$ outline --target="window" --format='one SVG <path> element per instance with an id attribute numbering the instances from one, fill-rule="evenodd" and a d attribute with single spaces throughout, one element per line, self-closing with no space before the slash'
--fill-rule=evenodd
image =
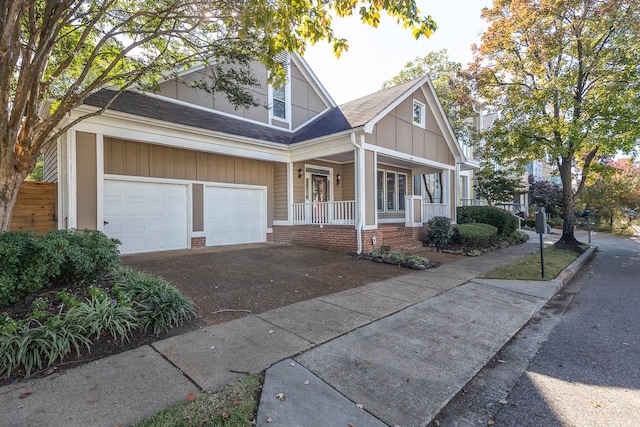
<path id="1" fill-rule="evenodd" d="M 407 188 L 407 174 L 398 173 L 398 211 L 405 211 L 405 200 Z"/>
<path id="2" fill-rule="evenodd" d="M 413 104 L 413 121 L 414 125 L 425 128 L 425 104 L 422 103 L 414 99 Z"/>
<path id="3" fill-rule="evenodd" d="M 386 212 L 396 212 L 396 172 L 386 171 Z"/>
<path id="4" fill-rule="evenodd" d="M 388 212 L 386 213 L 403 212 L 405 209 L 405 197 L 407 193 L 407 184 L 408 178 L 407 174 L 391 171 L 377 170 L 377 193 L 376 195 L 378 212 Z"/>
<path id="5" fill-rule="evenodd" d="M 384 178 L 385 174 L 384 170 L 378 170 L 377 173 L 377 209 L 380 213 L 385 211 L 384 194 Z"/>
<path id="6" fill-rule="evenodd" d="M 281 64 L 285 71 L 286 75 L 286 83 L 279 87 L 269 86 L 269 101 L 271 108 L 270 110 L 271 118 L 276 119 L 280 121 L 289 122 L 290 108 L 289 102 L 290 94 L 290 81 L 289 77 L 290 73 L 290 60 L 287 53 L 281 53 L 274 59 Z"/>

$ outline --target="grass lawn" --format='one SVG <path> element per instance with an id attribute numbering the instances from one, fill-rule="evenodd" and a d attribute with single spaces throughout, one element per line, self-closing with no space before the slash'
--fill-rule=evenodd
<path id="1" fill-rule="evenodd" d="M 536 280 L 544 280 L 541 278 L 540 255 L 540 251 L 512 263 L 495 269 L 478 277 L 490 279 Z M 553 246 L 549 246 L 544 249 L 545 279 L 553 279 L 557 277 L 559 273 L 575 260 L 580 254 L 574 251 L 563 249 L 559 249 Z M 589 245 L 581 245 L 583 250 L 588 249 Z"/>
<path id="2" fill-rule="evenodd" d="M 136 423 L 134 427 L 166 427 L 189 426 L 238 427 L 251 427 L 260 394 L 260 387 L 262 378 L 261 374 L 253 374 L 226 386 L 214 392 L 206 392 L 197 396 L 189 395 L 186 401 L 164 410 Z"/>

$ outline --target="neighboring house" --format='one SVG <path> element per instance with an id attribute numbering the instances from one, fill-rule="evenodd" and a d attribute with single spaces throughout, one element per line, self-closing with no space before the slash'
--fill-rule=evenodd
<path id="1" fill-rule="evenodd" d="M 104 114 L 82 121 L 45 152 L 47 180 L 59 182 L 59 228 L 96 228 L 121 241 L 121 252 L 129 253 L 272 241 L 359 252 L 385 244 L 395 248 L 417 244 L 426 221 L 433 216 L 447 216 L 455 220 L 455 208 L 461 197 L 458 184 L 462 172 L 479 167 L 477 162 L 467 158 L 455 138 L 430 81 L 426 77 L 366 96 L 338 107 L 302 58 L 293 55 L 288 62 L 288 83 L 279 91 L 268 85 L 265 67 L 255 64 L 255 71 L 262 84 L 253 95 L 269 108 L 234 109 L 223 96 L 213 97 L 174 80 L 163 81 L 158 94 L 145 94 L 132 91 L 122 93 Z M 72 118 L 105 105 L 113 94 L 104 89 L 91 96 L 72 113 Z M 189 81 L 205 69 L 185 72 L 179 79 Z M 437 187 L 438 198 L 424 196 L 429 186 Z"/>

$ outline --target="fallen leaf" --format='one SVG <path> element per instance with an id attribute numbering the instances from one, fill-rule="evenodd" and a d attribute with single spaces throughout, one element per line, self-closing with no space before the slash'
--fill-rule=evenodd
<path id="1" fill-rule="evenodd" d="M 273 331 L 272 329 L 268 331 L 269 334 L 273 334 L 274 333 L 274 329 Z"/>
<path id="2" fill-rule="evenodd" d="M 235 400 L 234 398 L 233 404 L 234 406 L 238 406 L 242 404 L 243 400 L 240 398 L 236 398 Z"/>
<path id="3" fill-rule="evenodd" d="M 272 419 L 269 417 L 267 417 L 266 420 L 267 423 L 272 423 Z"/>
<path id="4" fill-rule="evenodd" d="M 624 342 L 623 341 L 623 345 L 628 346 L 629 344 L 630 343 Z"/>
<path id="5" fill-rule="evenodd" d="M 499 402 L 500 403 L 503 405 L 506 405 L 508 403 L 507 399 L 500 399 Z"/>
<path id="6" fill-rule="evenodd" d="M 196 397 L 193 393 L 189 393 L 187 396 L 187 401 L 194 401 Z"/>
<path id="7" fill-rule="evenodd" d="M 359 403 L 354 406 L 358 407 L 356 408 L 363 409 L 364 406 L 362 406 L 364 405 Z"/>
<path id="8" fill-rule="evenodd" d="M 224 420 L 228 420 L 230 418 L 230 414 L 227 412 L 223 412 L 221 415 Z"/>
<path id="9" fill-rule="evenodd" d="M 352 423 L 350 422 L 346 424 L 348 425 L 346 426 L 350 427 L 354 427 L 356 426 Z"/>
<path id="10" fill-rule="evenodd" d="M 122 427 L 122 424 L 121 423 L 117 423 L 116 426 L 117 427 Z"/>
<path id="11" fill-rule="evenodd" d="M 280 401 L 284 402 L 286 399 L 285 395 L 283 393 L 278 393 L 276 396 Z"/>
<path id="12" fill-rule="evenodd" d="M 506 363 L 506 361 L 502 359 L 498 359 L 498 363 Z"/>
<path id="13" fill-rule="evenodd" d="M 488 420 L 487 423 L 487 425 L 494 425 L 495 423 L 496 422 L 492 420 Z"/>
<path id="14" fill-rule="evenodd" d="M 594 408 L 598 408 L 602 407 L 601 404 L 600 404 L 596 402 L 591 402 L 591 404 Z"/>
<path id="15" fill-rule="evenodd" d="M 22 399 L 23 399 L 30 396 L 31 395 L 33 394 L 30 392 L 24 392 L 20 394 L 19 398 Z"/>
<path id="16" fill-rule="evenodd" d="M 365 360 L 365 364 L 370 365 L 371 363 L 371 361 L 369 360 Z"/>
<path id="17" fill-rule="evenodd" d="M 296 366 L 296 363 L 292 362 L 289 364 L 289 366 L 294 367 Z"/>
<path id="18" fill-rule="evenodd" d="M 309 380 L 305 380 L 304 383 L 306 385 L 307 385 L 311 382 Z"/>

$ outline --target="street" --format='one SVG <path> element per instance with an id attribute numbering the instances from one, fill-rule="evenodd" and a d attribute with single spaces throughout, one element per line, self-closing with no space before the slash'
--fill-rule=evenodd
<path id="1" fill-rule="evenodd" d="M 439 426 L 639 426 L 640 420 L 640 237 L 628 238 L 599 233 L 593 235 L 593 243 L 599 246 L 600 251 L 586 268 L 552 300 L 537 315 L 496 358 L 493 362 L 479 373 L 458 398 L 450 403 L 437 422 Z"/>

